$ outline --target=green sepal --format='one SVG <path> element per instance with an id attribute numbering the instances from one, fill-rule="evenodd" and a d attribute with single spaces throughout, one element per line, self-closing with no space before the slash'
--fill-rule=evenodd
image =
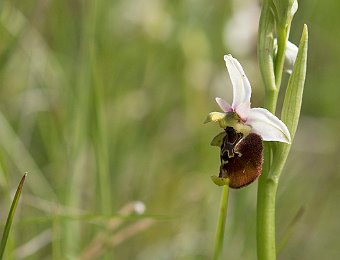
<path id="1" fill-rule="evenodd" d="M 224 131 L 220 133 L 214 137 L 210 144 L 211 146 L 215 146 L 220 147 L 222 146 L 224 137 L 226 136 L 226 132 Z"/>
<path id="2" fill-rule="evenodd" d="M 225 186 L 225 185 L 229 186 L 229 178 L 224 178 L 216 176 L 211 176 L 211 180 L 218 186 Z"/>

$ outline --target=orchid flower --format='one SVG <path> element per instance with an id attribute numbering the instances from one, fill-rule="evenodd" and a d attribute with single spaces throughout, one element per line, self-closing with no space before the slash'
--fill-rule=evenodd
<path id="1" fill-rule="evenodd" d="M 225 55 L 224 58 L 230 77 L 233 89 L 233 101 L 231 105 L 221 98 L 216 97 L 216 101 L 222 110 L 224 112 L 211 112 L 206 119 L 205 123 L 213 121 L 214 122 L 218 122 L 220 126 L 224 129 L 231 126 L 237 133 L 241 133 L 245 137 L 251 133 L 254 133 L 261 136 L 263 141 L 277 141 L 286 143 L 290 143 L 291 139 L 289 131 L 286 125 L 278 118 L 266 109 L 262 108 L 251 108 L 250 104 L 251 92 L 251 86 L 247 77 L 246 76 L 242 67 L 238 61 L 230 55 Z"/>

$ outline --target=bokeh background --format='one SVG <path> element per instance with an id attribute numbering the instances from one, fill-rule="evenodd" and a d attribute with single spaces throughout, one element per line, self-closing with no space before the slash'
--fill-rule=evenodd
<path id="1" fill-rule="evenodd" d="M 6 259 L 145 259 L 211 259 L 221 189 L 211 182 L 210 176 L 219 172 L 219 150 L 208 145 L 211 139 L 219 130 L 217 125 L 202 125 L 207 113 L 219 109 L 213 100 L 216 95 L 231 101 L 231 86 L 223 59 L 223 54 L 232 53 L 241 63 L 253 85 L 252 106 L 263 106 L 264 93 L 256 58 L 257 27 L 260 11 L 258 1 L 156 0 L 118 0 L 112 1 L 48 0 L 14 1 L 0 1 L 0 231 L 4 226 L 12 195 L 23 173 L 29 172 L 6 251 Z M 299 129 L 280 183 L 277 200 L 277 240 L 280 245 L 279 259 L 338 259 L 340 255 L 340 202 L 340 137 L 340 86 L 339 60 L 340 56 L 340 1 L 300 0 L 298 11 L 293 21 L 290 40 L 298 44 L 304 22 L 309 26 L 309 47 L 307 79 Z M 256 259 L 255 223 L 257 182 L 242 190 L 231 190 L 224 251 L 225 259 Z M 282 89 L 288 80 L 285 76 Z"/>

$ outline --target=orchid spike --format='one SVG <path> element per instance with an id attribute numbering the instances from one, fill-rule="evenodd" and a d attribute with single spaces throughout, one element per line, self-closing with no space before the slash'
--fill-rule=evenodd
<path id="1" fill-rule="evenodd" d="M 251 92 L 251 86 L 247 77 L 245 74 L 243 69 L 239 62 L 229 54 L 224 56 L 224 58 L 230 77 L 233 89 L 233 101 L 231 105 L 224 100 L 218 97 L 216 99 L 217 104 L 219 105 L 223 112 L 213 112 L 209 114 L 205 122 L 218 122 L 223 129 L 230 127 L 234 128 L 236 132 L 241 133 L 245 136 L 251 133 L 254 133 L 260 135 L 264 141 L 277 141 L 286 143 L 290 143 L 291 139 L 289 131 L 286 125 L 278 118 L 266 109 L 262 108 L 251 108 L 250 104 Z"/>

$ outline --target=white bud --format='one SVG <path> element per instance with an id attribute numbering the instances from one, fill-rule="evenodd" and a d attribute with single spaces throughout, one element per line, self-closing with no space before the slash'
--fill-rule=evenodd
<path id="1" fill-rule="evenodd" d="M 289 74 L 291 74 L 294 66 L 298 51 L 298 47 L 294 44 L 288 41 L 287 40 L 285 55 L 284 67 L 284 71 L 288 73 Z M 278 49 L 277 44 L 277 40 L 275 37 L 274 42 L 274 48 L 275 56 L 277 55 L 277 51 Z"/>
<path id="2" fill-rule="evenodd" d="M 292 43 L 288 41 L 286 47 L 285 57 L 284 68 L 287 73 L 291 74 L 293 69 L 294 65 L 297 55 L 298 51 L 298 47 Z"/>

